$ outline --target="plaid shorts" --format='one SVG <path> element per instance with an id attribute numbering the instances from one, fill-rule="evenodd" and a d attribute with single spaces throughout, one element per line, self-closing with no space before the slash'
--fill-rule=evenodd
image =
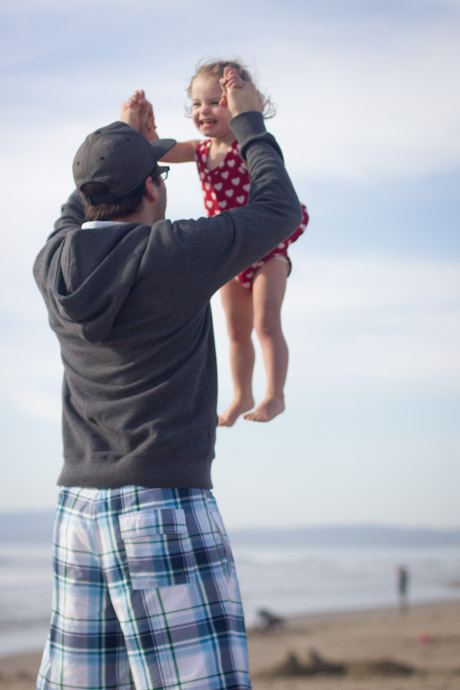
<path id="1" fill-rule="evenodd" d="M 150 489 L 128 486 L 116 489 L 63 488 L 59 495 L 53 549 L 54 588 L 50 630 L 38 677 L 37 690 L 76 689 L 106 690 L 110 688 L 124 690 L 245 690 L 250 688 L 246 639 L 240 595 L 230 545 L 215 501 L 210 491 L 198 489 Z"/>

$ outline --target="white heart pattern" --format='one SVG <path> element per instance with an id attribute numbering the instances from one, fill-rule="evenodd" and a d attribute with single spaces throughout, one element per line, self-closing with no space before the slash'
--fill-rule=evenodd
<path id="1" fill-rule="evenodd" d="M 227 201 L 225 200 L 223 200 L 218 202 L 220 207 L 223 208 L 225 208 L 227 205 Z"/>
<path id="2" fill-rule="evenodd" d="M 248 183 L 249 184 L 243 185 L 243 189 L 247 192 L 248 192 L 250 188 L 250 184 Z"/>
<path id="3" fill-rule="evenodd" d="M 222 183 L 216 183 L 214 186 L 215 190 L 220 191 L 222 187 Z"/>
<path id="4" fill-rule="evenodd" d="M 206 201 L 206 205 L 208 208 L 212 208 L 213 204 L 214 203 L 210 200 L 208 200 Z"/>
<path id="5" fill-rule="evenodd" d="M 236 161 L 233 159 L 232 159 L 228 161 L 228 164 L 227 162 L 228 167 L 233 168 L 234 166 Z"/>
<path id="6" fill-rule="evenodd" d="M 243 195 L 241 196 L 236 197 L 236 201 L 241 205 L 245 203 L 246 199 L 247 198 Z"/>
<path id="7" fill-rule="evenodd" d="M 221 175 L 223 179 L 227 179 L 229 176 L 229 171 L 223 171 L 221 174 Z"/>
<path id="8" fill-rule="evenodd" d="M 225 195 L 230 198 L 231 197 L 233 196 L 234 191 L 231 189 L 225 191 Z"/>
<path id="9" fill-rule="evenodd" d="M 236 177 L 231 180 L 232 184 L 236 186 L 237 185 L 240 183 L 241 179 L 240 177 Z"/>

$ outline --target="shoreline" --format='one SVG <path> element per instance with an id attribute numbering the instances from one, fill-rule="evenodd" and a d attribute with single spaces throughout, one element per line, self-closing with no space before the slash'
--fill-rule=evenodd
<path id="1" fill-rule="evenodd" d="M 330 618 L 335 621 L 344 618 L 362 618 L 382 615 L 391 613 L 400 615 L 396 602 L 391 605 L 386 605 L 349 609 L 345 608 L 332 611 L 316 611 L 309 613 L 302 613 L 286 616 L 286 620 L 291 624 L 300 623 L 321 623 Z M 457 598 L 416 603 L 411 604 L 409 600 L 409 611 L 420 611 L 429 610 L 434 607 L 442 609 L 444 607 L 449 609 L 458 605 L 460 609 L 460 597 Z M 248 634 L 258 630 L 257 626 L 247 626 Z"/>
<path id="2" fill-rule="evenodd" d="M 251 675 L 254 690 L 303 690 L 307 682 L 309 690 L 366 690 L 371 687 L 375 690 L 423 690 L 454 690 L 460 686 L 460 624 L 460 600 L 411 605 L 407 613 L 401 614 L 396 607 L 389 607 L 306 614 L 290 616 L 280 628 L 267 632 L 254 627 L 248 628 L 248 640 Z M 42 650 L 0 657 L 0 690 L 33 690 Z"/>

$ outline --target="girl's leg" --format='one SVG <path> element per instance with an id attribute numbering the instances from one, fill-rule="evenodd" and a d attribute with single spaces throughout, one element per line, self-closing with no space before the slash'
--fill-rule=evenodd
<path id="1" fill-rule="evenodd" d="M 254 404 L 252 393 L 252 376 L 255 356 L 251 336 L 253 325 L 252 293 L 240 284 L 237 279 L 233 279 L 223 286 L 220 291 L 222 303 L 225 311 L 227 327 L 230 340 L 230 360 L 232 377 L 234 389 L 234 397 L 232 403 L 224 413 L 219 416 L 219 426 L 232 426 L 240 414 L 252 408 Z"/>
<path id="2" fill-rule="evenodd" d="M 261 346 L 267 380 L 266 396 L 253 412 L 244 415 L 245 419 L 256 421 L 269 421 L 284 411 L 284 387 L 286 379 L 288 362 L 288 348 L 282 332 L 281 321 L 281 308 L 285 292 L 288 273 L 288 265 L 280 259 L 272 258 L 257 271 L 253 283 L 253 294 L 254 324 Z"/>

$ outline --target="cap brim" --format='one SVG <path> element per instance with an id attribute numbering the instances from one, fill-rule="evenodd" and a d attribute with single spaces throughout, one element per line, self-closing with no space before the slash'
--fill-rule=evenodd
<path id="1" fill-rule="evenodd" d="M 158 139 L 150 142 L 151 147 L 153 148 L 155 157 L 156 157 L 157 161 L 161 159 L 168 151 L 176 145 L 176 140 L 172 139 Z"/>

